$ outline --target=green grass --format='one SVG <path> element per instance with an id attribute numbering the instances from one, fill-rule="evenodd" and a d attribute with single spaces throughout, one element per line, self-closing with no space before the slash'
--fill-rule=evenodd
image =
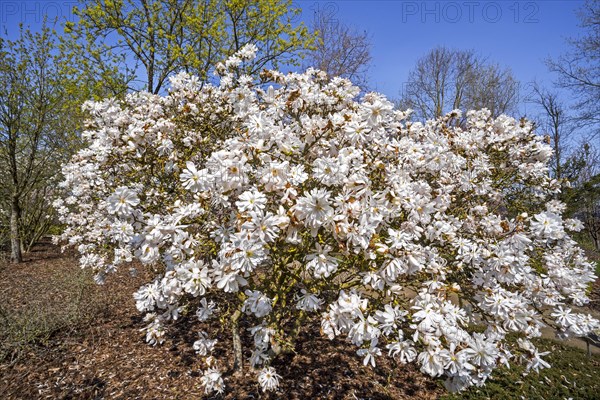
<path id="1" fill-rule="evenodd" d="M 584 351 L 563 345 L 558 342 L 547 339 L 541 339 L 534 341 L 542 351 L 552 351 L 544 359 L 551 364 L 551 368 L 542 370 L 538 373 L 532 372 L 525 376 L 522 374 L 525 370 L 524 366 L 512 365 L 510 369 L 506 368 L 500 368 L 495 371 L 484 387 L 478 388 L 474 387 L 458 394 L 442 396 L 443 400 L 473 399 L 488 399 L 492 400 L 501 399 L 524 399 L 528 400 L 541 399 L 552 400 L 557 399 L 598 400 L 600 396 L 600 357 L 596 355 L 588 358 Z"/>

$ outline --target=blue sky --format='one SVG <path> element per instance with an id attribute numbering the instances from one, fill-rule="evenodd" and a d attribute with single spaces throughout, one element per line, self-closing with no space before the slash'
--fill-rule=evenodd
<path id="1" fill-rule="evenodd" d="M 372 40 L 372 65 L 369 71 L 371 87 L 393 98 L 397 98 L 410 70 L 419 58 L 433 48 L 440 45 L 460 49 L 472 49 L 489 60 L 511 68 L 524 89 L 535 79 L 549 86 L 555 77 L 549 73 L 543 61 L 548 57 L 556 57 L 567 50 L 566 38 L 576 36 L 581 33 L 575 11 L 584 2 L 573 0 L 504 1 L 470 0 L 447 1 L 367 0 L 343 0 L 337 1 L 293 0 L 293 4 L 303 10 L 300 20 L 309 24 L 315 11 L 322 10 L 341 22 L 367 32 Z M 7 29 L 10 36 L 14 35 L 20 22 L 33 27 L 39 26 L 44 14 L 73 20 L 71 8 L 78 3 L 72 0 L 0 0 L 0 13 L 1 35 Z"/>

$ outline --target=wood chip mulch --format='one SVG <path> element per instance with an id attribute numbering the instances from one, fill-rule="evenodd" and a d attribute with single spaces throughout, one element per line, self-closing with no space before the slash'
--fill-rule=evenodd
<path id="1" fill-rule="evenodd" d="M 166 342 L 161 346 L 148 346 L 144 340 L 142 315 L 136 310 L 132 294 L 142 284 L 148 281 L 150 275 L 141 273 L 135 278 L 124 270 L 111 277 L 104 286 L 84 285 L 81 295 L 94 314 L 55 332 L 44 342 L 28 344 L 18 355 L 0 361 L 0 399 L 268 399 L 435 399 L 445 392 L 439 383 L 423 375 L 413 366 L 398 365 L 387 357 L 379 357 L 377 368 L 363 367 L 355 347 L 340 340 L 331 341 L 319 335 L 318 324 L 308 324 L 302 333 L 295 354 L 282 355 L 272 364 L 283 378 L 276 393 L 261 393 L 256 380 L 256 373 L 246 367 L 244 374 L 225 373 L 226 394 L 206 396 L 200 382 L 202 364 L 191 347 L 199 330 L 208 328 L 191 318 L 185 318 L 170 329 Z M 71 298 L 62 291 L 60 285 L 51 284 L 56 278 L 81 273 L 72 255 L 63 255 L 53 246 L 46 244 L 35 249 L 21 265 L 0 264 L 0 304 L 13 310 L 44 306 L 51 303 L 63 308 Z M 226 330 L 220 330 L 215 355 L 222 362 L 221 369 L 231 371 L 232 365 L 222 363 L 231 360 L 231 340 Z M 250 343 L 251 338 L 245 335 L 245 342 Z"/>

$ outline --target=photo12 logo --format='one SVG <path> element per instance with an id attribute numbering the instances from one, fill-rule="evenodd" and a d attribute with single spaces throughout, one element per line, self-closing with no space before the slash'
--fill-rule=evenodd
<path id="1" fill-rule="evenodd" d="M 43 22 L 45 17 L 49 21 L 60 20 L 74 21 L 75 19 L 73 12 L 73 8 L 78 4 L 77 1 L 36 1 L 18 0 L 12 1 L 0 0 L 0 23 L 5 24 L 14 22 L 26 24 L 39 24 Z"/>
<path id="2" fill-rule="evenodd" d="M 401 19 L 403 23 L 413 22 L 430 23 L 457 23 L 464 22 L 473 23 L 478 22 L 497 23 L 501 21 L 511 21 L 515 23 L 538 23 L 539 6 L 537 2 L 507 1 L 489 1 L 485 2 L 475 1 L 402 1 L 401 14 Z"/>

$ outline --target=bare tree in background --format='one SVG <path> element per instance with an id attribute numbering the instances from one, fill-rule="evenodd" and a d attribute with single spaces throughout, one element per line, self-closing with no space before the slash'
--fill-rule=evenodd
<path id="1" fill-rule="evenodd" d="M 310 51 L 305 62 L 305 67 L 313 67 L 321 70 L 332 76 L 338 76 L 349 79 L 363 90 L 367 90 L 367 74 L 371 58 L 371 42 L 366 31 L 360 32 L 355 28 L 342 23 L 334 16 L 332 11 L 325 8 L 315 11 L 312 29 L 317 35 L 317 42 L 314 49 Z"/>
<path id="2" fill-rule="evenodd" d="M 436 118 L 453 109 L 459 108 L 463 98 L 468 78 L 475 66 L 476 59 L 472 52 L 451 50 L 439 46 L 417 61 L 416 66 L 411 71 L 401 100 L 405 108 L 412 108 L 421 119 Z"/>
<path id="3" fill-rule="evenodd" d="M 508 67 L 503 69 L 497 64 L 486 65 L 478 62 L 475 69 L 472 69 L 469 77 L 467 81 L 467 89 L 465 95 L 464 108 L 469 109 L 477 109 L 486 108 L 490 110 L 493 116 L 497 116 L 506 113 L 515 113 L 518 100 L 518 91 L 519 83 L 514 77 L 511 70 Z"/>
<path id="4" fill-rule="evenodd" d="M 558 83 L 561 87 L 570 89 L 576 98 L 577 122 L 582 126 L 590 126 L 594 128 L 597 135 L 600 131 L 600 0 L 587 0 L 579 11 L 579 18 L 581 22 L 581 27 L 586 31 L 583 35 L 577 38 L 569 40 L 571 51 L 554 60 L 549 60 L 548 65 L 551 71 L 558 73 L 559 78 Z"/>
<path id="5" fill-rule="evenodd" d="M 553 175 L 557 179 L 563 178 L 563 164 L 566 162 L 568 150 L 568 141 L 573 136 L 574 128 L 566 107 L 559 97 L 558 92 L 545 89 L 536 83 L 533 88 L 532 102 L 540 106 L 542 111 L 536 122 L 539 128 L 537 132 L 548 136 L 551 147 L 552 145 L 554 152 L 551 166 Z"/>
<path id="6" fill-rule="evenodd" d="M 489 108 L 493 116 L 513 111 L 517 105 L 518 83 L 509 69 L 501 69 L 498 65 L 486 63 L 484 59 L 477 56 L 473 51 L 455 50 L 442 47 L 434 49 L 417 61 L 416 65 L 409 75 L 408 81 L 404 88 L 400 102 L 400 107 L 414 109 L 418 118 L 423 119 L 436 118 L 454 109 L 472 109 Z"/>

